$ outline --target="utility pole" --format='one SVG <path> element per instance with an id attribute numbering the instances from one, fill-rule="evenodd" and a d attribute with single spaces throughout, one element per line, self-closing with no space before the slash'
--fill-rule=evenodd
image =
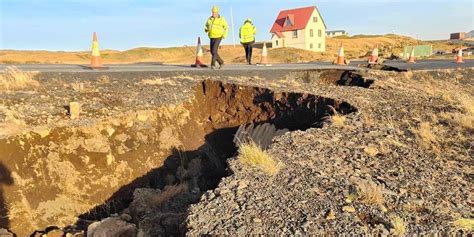
<path id="1" fill-rule="evenodd" d="M 234 26 L 233 11 L 232 5 L 230 8 L 231 14 L 231 23 L 232 33 L 233 43 L 233 47 L 235 47 L 235 39 Z"/>

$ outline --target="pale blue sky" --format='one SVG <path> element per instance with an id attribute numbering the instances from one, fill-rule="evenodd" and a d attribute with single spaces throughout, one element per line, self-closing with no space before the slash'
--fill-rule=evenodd
<path id="1" fill-rule="evenodd" d="M 209 16 L 212 5 L 216 4 L 220 6 L 222 15 L 230 22 L 230 8 L 233 8 L 236 33 L 245 18 L 252 17 L 258 29 L 257 40 L 270 40 L 269 30 L 279 11 L 283 9 L 316 5 L 320 10 L 329 30 L 345 29 L 351 34 L 376 34 L 393 33 L 407 35 L 424 39 L 446 39 L 450 32 L 474 30 L 474 0 L 320 0 L 316 1 L 292 0 L 189 0 L 182 1 L 162 0 L 0 0 L 0 49 L 89 50 L 92 31 L 97 31 L 102 49 L 117 49 L 121 50 L 144 46 L 153 47 L 164 47 L 188 45 L 195 45 L 197 35 L 207 39 L 203 29 L 204 22 Z M 232 44 L 232 33 L 223 43 Z"/>

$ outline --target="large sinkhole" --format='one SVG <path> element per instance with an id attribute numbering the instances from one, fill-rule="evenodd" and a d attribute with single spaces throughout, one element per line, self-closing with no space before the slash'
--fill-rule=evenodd
<path id="1" fill-rule="evenodd" d="M 3 164 L 2 177 L 13 177 L 14 182 L 3 189 L 4 203 L 2 225 L 22 236 L 51 225 L 64 226 L 75 223 L 72 229 L 86 229 L 88 225 L 116 213 L 127 213 L 133 218 L 129 221 L 135 223 L 139 228 L 147 226 L 155 232 L 148 235 L 184 235 L 187 228 L 182 224 L 186 217 L 186 211 L 190 204 L 198 202 L 201 195 L 207 190 L 216 188 L 221 179 L 230 174 L 226 160 L 236 155 L 237 148 L 233 140 L 238 129 L 258 129 L 265 125 L 274 128 L 272 134 L 261 133 L 254 138 L 267 145 L 273 136 L 287 130 L 292 131 L 322 126 L 327 118 L 336 113 L 344 115 L 357 110 L 346 102 L 309 94 L 272 91 L 268 89 L 230 84 L 214 81 L 204 81 L 196 85 L 194 98 L 180 105 L 160 108 L 152 111 L 139 112 L 87 127 L 59 128 L 46 132 L 34 132 L 0 140 L 1 160 Z"/>

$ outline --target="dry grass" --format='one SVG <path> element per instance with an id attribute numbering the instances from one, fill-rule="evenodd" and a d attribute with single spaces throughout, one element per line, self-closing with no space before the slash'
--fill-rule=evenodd
<path id="1" fill-rule="evenodd" d="M 409 86 L 418 91 L 423 91 L 429 96 L 435 98 L 439 98 L 446 103 L 458 108 L 460 112 L 453 112 L 441 113 L 440 117 L 463 129 L 474 129 L 474 99 L 472 96 L 472 86 L 456 84 L 449 80 L 435 80 L 432 75 L 426 72 L 422 72 L 417 74 L 416 78 L 420 79 L 417 83 Z M 429 137 L 429 133 L 424 135 L 428 135 L 427 139 Z M 449 73 L 447 72 L 439 72 L 442 73 Z M 408 86 L 404 85 L 405 89 Z M 445 74 L 448 76 L 452 74 Z M 429 138 L 428 142 L 430 142 Z"/>
<path id="2" fill-rule="evenodd" d="M 419 144 L 423 147 L 428 148 L 436 148 L 438 143 L 436 137 L 433 133 L 433 129 L 429 122 L 421 122 L 416 128 L 412 128 L 411 130 L 415 135 L 418 139 Z"/>
<path id="3" fill-rule="evenodd" d="M 337 114 L 332 116 L 331 117 L 331 122 L 337 127 L 343 127 L 345 124 L 345 120 L 346 120 L 344 116 Z"/>
<path id="4" fill-rule="evenodd" d="M 358 199 L 362 201 L 364 203 L 370 205 L 376 205 L 383 206 L 384 203 L 383 188 L 382 186 L 378 185 L 373 182 L 361 182 L 357 184 L 358 188 Z"/>
<path id="5" fill-rule="evenodd" d="M 368 146 L 364 148 L 364 153 L 365 153 L 370 157 L 375 157 L 378 153 L 379 155 L 379 149 L 378 151 L 377 147 L 373 146 Z"/>
<path id="6" fill-rule="evenodd" d="M 441 112 L 440 117 L 453 123 L 461 127 L 461 128 L 473 130 L 474 128 L 474 114 L 456 113 L 442 113 Z"/>
<path id="7" fill-rule="evenodd" d="M 387 143 L 383 142 L 379 142 L 379 147 L 378 149 L 381 154 L 388 154 L 392 151 L 391 150 Z"/>
<path id="8" fill-rule="evenodd" d="M 456 88 L 444 87 L 446 88 L 441 97 L 444 101 L 459 108 L 462 112 L 441 113 L 441 117 L 465 129 L 474 130 L 474 100 L 469 94 L 465 93 L 461 90 L 457 90 Z"/>
<path id="9" fill-rule="evenodd" d="M 144 85 L 152 85 L 156 86 L 165 85 L 175 86 L 176 84 L 176 82 L 170 79 L 166 79 L 155 77 L 151 78 L 153 79 L 146 79 L 140 82 L 139 84 Z"/>
<path id="10" fill-rule="evenodd" d="M 268 174 L 272 176 L 277 174 L 281 168 L 281 164 L 274 159 L 265 151 L 261 149 L 258 145 L 253 142 L 245 143 L 240 145 L 238 153 L 238 158 L 241 163 L 245 166 L 250 167 L 257 168 Z"/>
<path id="11" fill-rule="evenodd" d="M 83 92 L 84 90 L 84 83 L 78 82 L 73 82 L 75 83 L 71 83 L 71 87 L 74 91 L 79 92 Z"/>
<path id="12" fill-rule="evenodd" d="M 110 77 L 107 75 L 102 75 L 98 78 L 98 82 L 102 84 L 109 84 L 111 81 Z"/>
<path id="13" fill-rule="evenodd" d="M 181 183 L 183 184 L 171 185 L 167 186 L 157 195 L 152 196 L 149 201 L 150 205 L 157 206 L 161 205 L 169 200 L 178 194 L 182 193 L 187 191 L 188 187 L 185 183 Z"/>
<path id="14" fill-rule="evenodd" d="M 467 95 L 462 95 L 457 98 L 461 107 L 462 108 L 464 113 L 455 117 L 455 121 L 461 126 L 464 128 L 470 129 L 474 129 L 474 99 L 471 97 Z"/>
<path id="15" fill-rule="evenodd" d="M 383 54 L 388 57 L 391 53 L 398 54 L 401 52 L 404 45 L 416 43 L 415 39 L 403 36 L 389 35 L 384 35 L 380 36 L 362 36 L 343 38 L 326 38 L 326 52 L 322 53 L 292 48 L 287 48 L 269 49 L 268 56 L 270 62 L 274 63 L 297 62 L 308 62 L 318 60 L 331 60 L 335 58 L 340 44 L 344 45 L 346 57 L 351 58 L 358 58 L 362 56 L 366 56 L 370 52 L 374 45 L 379 45 Z M 170 64 L 192 64 L 195 60 L 195 45 L 167 48 L 136 48 L 124 51 L 110 50 L 102 50 L 101 53 L 105 63 L 115 64 L 126 63 L 156 63 L 158 62 Z M 90 51 L 72 52 L 27 51 L 5 50 L 0 50 L 0 62 L 7 63 L 51 63 L 86 64 L 90 62 Z M 242 47 L 233 47 L 229 45 L 223 45 L 220 51 L 220 55 L 229 63 L 245 63 L 244 51 Z M 210 56 L 209 47 L 204 39 L 204 62 L 210 63 Z M 255 48 L 253 61 L 258 62 L 261 57 L 261 49 Z M 435 49 L 446 48 L 453 48 L 445 42 L 439 42 L 435 45 Z"/>
<path id="16" fill-rule="evenodd" d="M 406 230 L 406 224 L 403 219 L 398 216 L 394 215 L 392 215 L 390 216 L 391 224 L 394 229 L 393 235 L 398 236 L 405 236 Z"/>
<path id="17" fill-rule="evenodd" d="M 0 74 L 0 90 L 14 90 L 29 89 L 33 89 L 39 86 L 39 84 L 37 81 L 33 80 L 34 76 L 38 73 L 24 72 L 13 66 L 10 66 L 6 68 L 4 73 Z"/>
<path id="18" fill-rule="evenodd" d="M 474 229 L 474 219 L 470 218 L 460 218 L 453 222 L 453 225 L 457 228 L 467 231 L 473 231 Z"/>
<path id="19" fill-rule="evenodd" d="M 371 115 L 367 114 L 364 113 L 362 116 L 362 118 L 364 122 L 367 126 L 371 127 L 375 125 L 375 121 L 373 117 Z"/>

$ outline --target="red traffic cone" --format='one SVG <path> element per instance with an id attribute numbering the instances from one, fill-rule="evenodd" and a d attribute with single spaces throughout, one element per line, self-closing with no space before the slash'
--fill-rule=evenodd
<path id="1" fill-rule="evenodd" d="M 459 63 L 464 63 L 463 58 L 463 48 L 462 45 L 458 51 L 458 53 L 456 59 L 456 63 L 461 64 Z"/>
<path id="2" fill-rule="evenodd" d="M 90 68 L 95 69 L 105 69 L 105 67 L 103 66 L 98 42 L 97 37 L 97 35 L 95 31 L 93 34 L 92 50 L 91 55 L 91 61 Z"/>
<path id="3" fill-rule="evenodd" d="M 266 42 L 264 42 L 263 45 L 261 57 L 261 60 L 259 64 L 256 65 L 258 66 L 270 66 L 272 65 L 268 63 L 268 53 L 267 49 Z"/>
<path id="4" fill-rule="evenodd" d="M 201 41 L 200 37 L 198 37 L 198 41 L 197 45 L 196 56 L 195 64 L 191 65 L 191 67 L 206 67 L 208 66 L 203 63 L 203 51 L 201 43 Z"/>
<path id="5" fill-rule="evenodd" d="M 413 46 L 411 52 L 409 56 L 409 59 L 408 59 L 407 63 L 416 63 L 415 52 L 415 46 Z"/>
<path id="6" fill-rule="evenodd" d="M 369 58 L 368 62 L 369 64 L 373 64 L 377 63 L 378 57 L 378 48 L 376 45 L 373 49 L 373 50 L 370 57 Z"/>
<path id="7" fill-rule="evenodd" d="M 341 43 L 338 53 L 336 60 L 335 59 L 334 64 L 341 65 L 347 65 L 345 58 L 344 51 L 344 49 L 342 43 Z"/>

